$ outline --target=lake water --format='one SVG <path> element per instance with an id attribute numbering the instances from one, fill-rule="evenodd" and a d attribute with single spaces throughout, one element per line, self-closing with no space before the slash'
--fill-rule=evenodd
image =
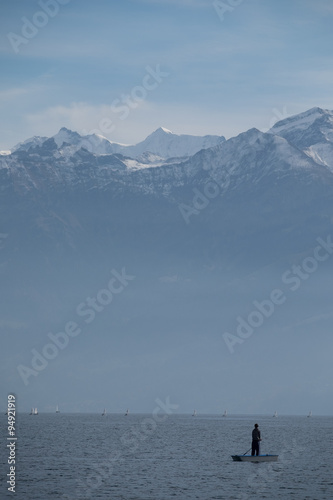
<path id="1" fill-rule="evenodd" d="M 27 500 L 70 499 L 146 500 L 193 499 L 208 500 L 229 499 L 242 500 L 255 498 L 309 500 L 333 499 L 333 417 L 276 417 L 223 416 L 159 415 L 119 415 L 61 414 L 17 415 L 17 434 L 16 494 L 7 492 L 6 476 L 8 472 L 6 443 L 6 417 L 2 416 L 0 498 L 12 498 Z M 263 438 L 261 452 L 279 454 L 279 461 L 275 463 L 245 463 L 232 461 L 231 454 L 244 454 L 251 447 L 251 432 L 255 422 L 259 423 Z"/>

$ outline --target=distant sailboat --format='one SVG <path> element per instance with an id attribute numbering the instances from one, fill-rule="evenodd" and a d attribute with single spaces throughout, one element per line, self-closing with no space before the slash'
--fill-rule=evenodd
<path id="1" fill-rule="evenodd" d="M 312 412 L 311 410 L 307 416 L 308 418 L 311 417 L 312 417 Z"/>
<path id="2" fill-rule="evenodd" d="M 106 409 L 104 408 L 102 415 L 103 416 L 107 415 L 106 414 Z"/>
<path id="3" fill-rule="evenodd" d="M 34 408 L 31 408 L 30 416 L 31 415 L 35 414 L 34 413 Z"/>
<path id="4" fill-rule="evenodd" d="M 195 409 L 192 416 L 196 416 L 197 414 L 197 413 L 196 409 Z"/>
<path id="5" fill-rule="evenodd" d="M 128 416 L 129 412 L 128 408 L 125 413 L 125 416 Z"/>
<path id="6" fill-rule="evenodd" d="M 273 417 L 278 417 L 277 411 L 275 411 Z"/>
<path id="7" fill-rule="evenodd" d="M 56 405 L 56 413 L 60 413 L 58 405 Z"/>
<path id="8" fill-rule="evenodd" d="M 223 414 L 223 417 L 227 417 L 227 410 L 225 410 Z"/>
<path id="9" fill-rule="evenodd" d="M 38 411 L 37 408 L 32 408 L 31 411 L 30 415 L 38 415 Z"/>

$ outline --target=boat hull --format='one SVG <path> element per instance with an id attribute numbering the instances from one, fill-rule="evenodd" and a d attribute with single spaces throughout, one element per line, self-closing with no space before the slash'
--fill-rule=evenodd
<path id="1" fill-rule="evenodd" d="M 234 461 L 249 462 L 256 462 L 254 463 L 263 462 L 270 462 L 277 461 L 278 459 L 278 455 L 270 455 L 265 455 L 254 456 L 248 455 L 233 455 L 232 458 Z"/>

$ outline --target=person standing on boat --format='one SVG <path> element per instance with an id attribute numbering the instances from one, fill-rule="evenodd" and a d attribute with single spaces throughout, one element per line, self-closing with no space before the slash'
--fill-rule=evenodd
<path id="1" fill-rule="evenodd" d="M 257 457 L 259 454 L 259 443 L 261 440 L 261 435 L 258 424 L 256 423 L 252 432 L 252 456 L 256 455 Z"/>

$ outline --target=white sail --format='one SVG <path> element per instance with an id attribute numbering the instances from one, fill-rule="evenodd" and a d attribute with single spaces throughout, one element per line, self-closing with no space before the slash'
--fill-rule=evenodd
<path id="1" fill-rule="evenodd" d="M 196 409 L 195 409 L 192 416 L 196 416 L 197 414 L 197 413 Z"/>
<path id="2" fill-rule="evenodd" d="M 103 416 L 107 415 L 106 414 L 106 409 L 104 408 L 102 415 Z"/>
<path id="3" fill-rule="evenodd" d="M 223 414 L 223 417 L 227 417 L 227 410 L 225 410 Z"/>
<path id="4" fill-rule="evenodd" d="M 36 407 L 34 410 L 34 415 L 38 415 L 38 410 Z"/>
<path id="5" fill-rule="evenodd" d="M 278 416 L 277 411 L 275 411 L 273 417 L 277 417 Z"/>
<path id="6" fill-rule="evenodd" d="M 311 417 L 312 415 L 312 411 L 310 411 L 308 415 L 308 417 Z"/>
<path id="7" fill-rule="evenodd" d="M 56 405 L 56 413 L 59 413 L 60 412 L 59 409 L 58 405 Z"/>

